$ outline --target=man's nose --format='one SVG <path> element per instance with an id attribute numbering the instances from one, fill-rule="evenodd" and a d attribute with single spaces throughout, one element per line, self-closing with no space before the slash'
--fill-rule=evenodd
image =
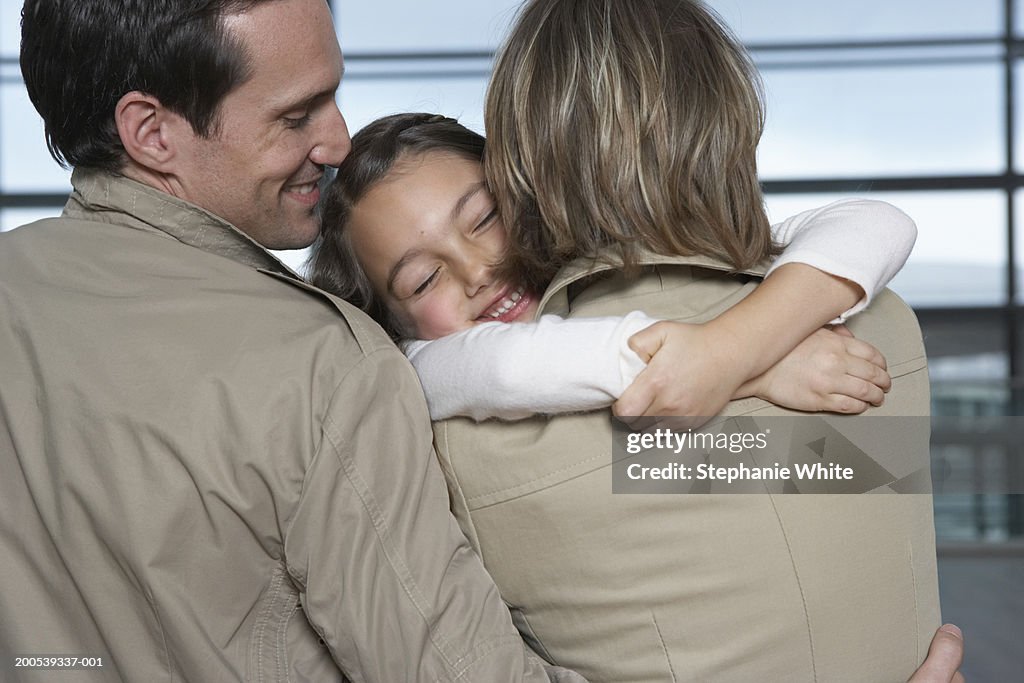
<path id="1" fill-rule="evenodd" d="M 313 149 L 310 154 L 310 160 L 317 164 L 335 167 L 340 165 L 351 149 L 351 139 L 346 122 L 336 103 L 333 103 L 323 120 L 321 128 L 318 132 L 320 141 Z"/>

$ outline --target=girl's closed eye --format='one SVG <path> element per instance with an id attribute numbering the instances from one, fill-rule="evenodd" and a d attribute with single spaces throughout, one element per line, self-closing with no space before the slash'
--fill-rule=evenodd
<path id="1" fill-rule="evenodd" d="M 495 207 L 490 210 L 477 225 L 473 228 L 472 232 L 475 233 L 485 230 L 493 225 L 497 216 L 497 208 Z"/>
<path id="2" fill-rule="evenodd" d="M 418 296 L 426 292 L 437 279 L 440 273 L 440 268 L 436 268 L 413 292 L 412 296 Z"/>

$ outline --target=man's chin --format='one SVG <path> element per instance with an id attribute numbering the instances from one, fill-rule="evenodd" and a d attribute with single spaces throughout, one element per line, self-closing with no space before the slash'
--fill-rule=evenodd
<path id="1" fill-rule="evenodd" d="M 280 225 L 263 239 L 257 239 L 259 243 L 267 249 L 275 251 L 281 251 L 303 249 L 312 245 L 319 235 L 320 222 L 318 218 L 310 212 L 306 212 L 296 215 L 293 211 L 291 216 L 282 220 Z"/>

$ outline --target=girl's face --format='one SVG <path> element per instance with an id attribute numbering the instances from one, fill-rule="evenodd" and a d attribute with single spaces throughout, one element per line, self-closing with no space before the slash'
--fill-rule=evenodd
<path id="1" fill-rule="evenodd" d="M 494 266 L 504 257 L 506 233 L 484 181 L 481 164 L 454 153 L 435 151 L 398 158 L 391 170 L 354 205 L 347 230 L 355 254 L 376 292 L 398 316 L 410 326 L 418 339 L 435 339 L 487 321 L 531 321 L 540 301 L 520 283 L 495 281 Z"/>

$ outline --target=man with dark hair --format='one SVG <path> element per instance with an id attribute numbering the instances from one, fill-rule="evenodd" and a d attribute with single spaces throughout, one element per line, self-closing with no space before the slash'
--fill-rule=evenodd
<path id="1" fill-rule="evenodd" d="M 62 215 L 0 237 L 0 572 L 6 587 L 0 594 L 0 678 L 33 679 L 27 669 L 11 669 L 18 654 L 89 656 L 88 680 L 179 681 L 293 680 L 444 681 L 549 680 L 540 661 L 527 653 L 492 582 L 450 516 L 444 482 L 432 451 L 429 421 L 415 374 L 378 327 L 353 308 L 304 284 L 264 249 L 306 247 L 318 234 L 316 206 L 326 166 L 338 166 L 350 147 L 347 129 L 334 99 L 344 65 L 325 0 L 28 0 L 24 6 L 22 66 L 30 97 L 43 118 L 53 157 L 74 167 L 73 192 Z"/>
<path id="2" fill-rule="evenodd" d="M 265 250 L 308 245 L 317 235 L 315 208 L 325 167 L 340 164 L 350 144 L 335 98 L 343 63 L 325 0 L 27 0 L 23 12 L 22 69 L 55 159 L 74 167 L 72 194 L 62 215 L 0 236 L 0 495 L 0 679 L 53 680 L 54 674 L 14 665 L 90 668 L 79 680 L 178 681 L 514 681 L 580 678 L 543 665 L 525 650 L 500 597 L 450 515 L 445 485 L 433 453 L 425 406 L 413 371 L 376 325 L 349 306 L 303 283 Z M 959 639 L 940 633 L 928 680 L 946 680 L 958 663 Z"/>

